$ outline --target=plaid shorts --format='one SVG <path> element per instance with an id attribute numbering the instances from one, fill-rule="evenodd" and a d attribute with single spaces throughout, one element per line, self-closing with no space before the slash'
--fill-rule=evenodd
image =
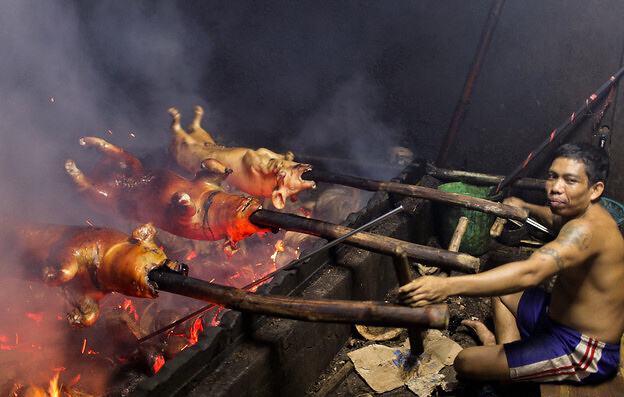
<path id="1" fill-rule="evenodd" d="M 564 381 L 580 383 L 595 383 L 610 377 L 618 370 L 620 345 L 602 342 L 594 339 L 550 319 L 547 312 L 551 296 L 543 290 L 536 287 L 524 291 L 518 305 L 516 322 L 521 336 L 521 340 L 505 344 L 504 348 L 510 370 L 510 376 L 513 381 L 526 381 L 545 382 Z"/>

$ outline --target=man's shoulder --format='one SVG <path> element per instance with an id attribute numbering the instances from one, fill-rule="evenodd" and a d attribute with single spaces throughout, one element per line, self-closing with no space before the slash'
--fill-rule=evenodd
<path id="1" fill-rule="evenodd" d="M 580 249 L 585 250 L 591 246 L 598 231 L 597 225 L 585 218 L 578 218 L 567 221 L 562 227 L 555 241 L 563 245 L 568 245 Z"/>

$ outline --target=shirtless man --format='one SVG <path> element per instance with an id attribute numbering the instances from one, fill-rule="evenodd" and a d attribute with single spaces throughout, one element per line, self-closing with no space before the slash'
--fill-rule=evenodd
<path id="1" fill-rule="evenodd" d="M 548 207 L 535 206 L 517 198 L 506 199 L 506 203 L 523 207 L 559 233 L 556 239 L 537 250 L 527 260 L 509 263 L 479 274 L 445 278 L 429 276 L 420 277 L 400 289 L 402 301 L 412 306 L 421 306 L 442 301 L 451 296 L 492 296 L 495 336 L 481 322 L 465 320 L 464 324 L 474 328 L 484 345 L 464 349 L 456 358 L 454 365 L 458 375 L 466 379 L 547 382 L 551 381 L 598 382 L 616 373 L 619 362 L 619 344 L 624 328 L 624 241 L 613 218 L 597 201 L 603 192 L 608 171 L 608 160 L 603 151 L 588 145 L 565 144 L 559 148 L 549 170 L 546 188 Z M 556 273 L 558 277 L 550 295 L 536 286 Z"/>

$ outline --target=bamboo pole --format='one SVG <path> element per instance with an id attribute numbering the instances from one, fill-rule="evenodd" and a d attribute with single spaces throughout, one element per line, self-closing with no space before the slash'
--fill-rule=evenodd
<path id="1" fill-rule="evenodd" d="M 198 279 L 160 269 L 155 269 L 149 273 L 148 277 L 151 282 L 155 283 L 157 290 L 168 292 L 218 304 L 234 310 L 285 318 L 307 321 L 341 323 L 353 323 L 380 326 L 409 327 L 416 325 L 432 328 L 444 329 L 447 325 L 449 317 L 447 305 L 433 305 L 422 308 L 413 308 L 381 302 L 337 300 L 313 300 L 281 296 L 261 295 L 246 292 L 240 289 L 214 284 Z"/>
<path id="2" fill-rule="evenodd" d="M 453 235 L 449 244 L 448 250 L 452 252 L 458 252 L 464 235 L 466 232 L 468 226 L 469 220 L 466 216 L 461 216 L 458 221 L 457 225 L 454 231 Z"/>
<path id="3" fill-rule="evenodd" d="M 467 273 L 475 273 L 479 267 L 479 259 L 466 254 L 449 252 L 445 250 L 416 244 L 385 236 L 364 232 L 360 232 L 344 240 L 347 244 L 382 254 L 393 255 L 397 247 L 401 247 L 408 257 L 434 264 L 446 270 L 454 270 Z M 317 236 L 330 239 L 336 239 L 350 232 L 352 228 L 294 215 L 261 209 L 254 212 L 250 217 L 250 221 L 258 226 L 276 229 L 283 229 Z"/>
<path id="4" fill-rule="evenodd" d="M 503 176 L 449 169 L 439 168 L 431 164 L 427 164 L 426 169 L 427 174 L 441 180 L 452 181 L 458 181 L 478 185 L 497 185 L 505 178 Z M 544 191 L 546 181 L 542 179 L 526 178 L 519 178 L 514 181 L 512 186 L 517 188 L 531 190 L 537 190 Z"/>
<path id="5" fill-rule="evenodd" d="M 478 46 L 476 51 L 460 97 L 454 111 L 442 145 L 439 151 L 436 164 L 441 165 L 445 165 L 450 149 L 456 137 L 470 105 L 473 88 L 480 73 L 483 62 L 487 53 L 505 1 L 503 0 L 494 0 L 492 4 L 482 31 Z"/>
<path id="6" fill-rule="evenodd" d="M 402 286 L 411 282 L 413 278 L 408 259 L 406 254 L 400 246 L 395 251 L 394 260 L 393 262 L 399 285 Z M 407 328 L 408 336 L 410 343 L 410 355 L 413 357 L 420 355 L 424 350 L 422 333 L 425 327 L 411 327 Z"/>
<path id="7" fill-rule="evenodd" d="M 618 71 L 609 78 L 606 82 L 587 98 L 581 106 L 574 112 L 560 125 L 551 131 L 547 138 L 534 150 L 529 153 L 525 160 L 503 179 L 497 186 L 496 192 L 499 192 L 507 186 L 523 172 L 533 160 L 539 156 L 545 149 L 553 144 L 557 139 L 561 140 L 587 117 L 591 112 L 591 110 L 598 100 L 607 94 L 611 87 L 618 83 L 619 79 L 624 75 L 624 67 L 621 67 Z"/>
<path id="8" fill-rule="evenodd" d="M 506 218 L 523 221 L 528 217 L 528 212 L 524 209 L 495 202 L 484 199 L 472 197 L 455 193 L 446 192 L 422 186 L 375 180 L 315 170 L 303 174 L 306 178 L 314 181 L 331 183 L 344 185 L 370 191 L 383 191 L 408 196 L 422 198 L 430 200 L 452 204 Z"/>

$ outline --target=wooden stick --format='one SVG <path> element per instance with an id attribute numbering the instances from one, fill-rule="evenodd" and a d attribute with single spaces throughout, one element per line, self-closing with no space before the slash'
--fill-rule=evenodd
<path id="1" fill-rule="evenodd" d="M 438 168 L 431 164 L 427 164 L 426 171 L 427 174 L 441 180 L 450 181 L 461 181 L 467 183 L 478 185 L 498 185 L 504 178 L 504 176 L 498 175 L 493 175 L 457 170 Z M 527 178 L 521 178 L 514 181 L 512 186 L 518 188 L 530 190 L 539 190 L 544 191 L 546 181 L 541 179 Z"/>
<path id="2" fill-rule="evenodd" d="M 401 247 L 408 257 L 434 264 L 446 270 L 455 270 L 467 273 L 475 273 L 479 267 L 479 259 L 466 254 L 449 252 L 444 250 L 416 244 L 385 236 L 364 232 L 360 232 L 344 240 L 347 244 L 382 254 L 393 255 L 397 247 Z M 261 209 L 254 212 L 250 217 L 251 222 L 259 226 L 277 229 L 283 229 L 333 239 L 338 238 L 350 232 L 352 228 L 294 215 Z"/>
<path id="3" fill-rule="evenodd" d="M 150 281 L 155 283 L 157 289 L 221 305 L 234 310 L 306 321 L 342 323 L 352 323 L 381 326 L 407 327 L 417 325 L 432 328 L 444 329 L 448 325 L 449 314 L 447 305 L 433 305 L 422 308 L 413 308 L 380 302 L 368 302 L 341 300 L 311 300 L 307 299 L 249 293 L 237 288 L 222 286 L 172 272 L 157 269 L 150 272 L 148 276 Z"/>
<path id="4" fill-rule="evenodd" d="M 384 191 L 412 197 L 422 198 L 456 205 L 467 208 L 472 209 L 502 217 L 523 221 L 528 217 L 528 211 L 521 208 L 491 201 L 484 199 L 472 197 L 455 193 L 446 192 L 422 186 L 383 181 L 368 179 L 316 170 L 312 170 L 304 174 L 305 178 L 316 181 L 339 184 L 369 191 Z"/>
<path id="5" fill-rule="evenodd" d="M 408 257 L 401 247 L 396 248 L 394 258 L 394 265 L 400 287 L 412 281 L 413 277 L 410 268 Z M 422 327 L 412 327 L 407 328 L 408 336 L 410 343 L 410 355 L 414 357 L 419 356 L 424 350 L 422 333 L 425 329 Z"/>
<path id="6" fill-rule="evenodd" d="M 464 235 L 467 229 L 468 223 L 469 221 L 467 217 L 461 216 L 459 219 L 449 245 L 448 250 L 452 252 L 458 252 Z"/>
<path id="7" fill-rule="evenodd" d="M 502 218 L 496 218 L 496 219 L 492 226 L 490 230 L 490 236 L 494 238 L 496 238 L 500 236 L 501 235 L 507 220 Z"/>

